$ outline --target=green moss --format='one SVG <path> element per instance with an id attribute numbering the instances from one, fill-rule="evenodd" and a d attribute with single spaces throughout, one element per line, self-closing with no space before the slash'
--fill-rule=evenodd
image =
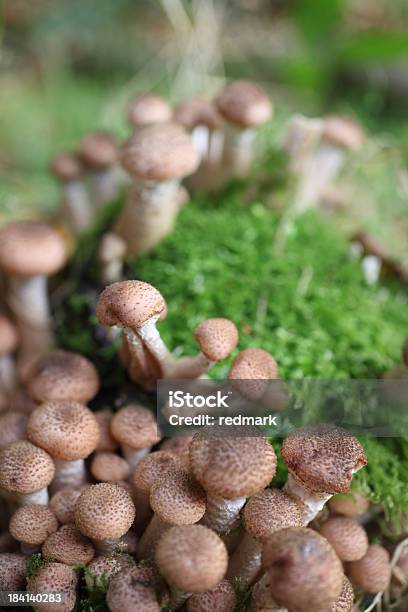
<path id="1" fill-rule="evenodd" d="M 27 578 L 31 578 L 37 570 L 47 564 L 47 560 L 42 557 L 41 553 L 36 553 L 27 558 L 26 563 L 26 570 Z"/>

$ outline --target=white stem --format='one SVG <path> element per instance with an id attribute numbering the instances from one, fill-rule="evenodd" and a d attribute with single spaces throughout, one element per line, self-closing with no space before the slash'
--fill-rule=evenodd
<path id="1" fill-rule="evenodd" d="M 30 505 L 42 505 L 47 506 L 49 499 L 48 493 L 48 489 L 46 487 L 30 494 L 20 494 L 16 496 L 16 500 L 20 506 Z"/>
<path id="2" fill-rule="evenodd" d="M 223 534 L 229 532 L 236 526 L 239 519 L 239 514 L 246 501 L 245 496 L 230 500 L 215 496 L 207 495 L 207 508 L 203 518 L 200 522 L 215 531 Z"/>
<path id="3" fill-rule="evenodd" d="M 134 381 L 142 384 L 146 381 L 150 380 L 152 374 L 147 350 L 139 336 L 132 330 L 128 328 L 124 328 L 128 348 L 130 355 L 130 361 L 127 367 L 129 375 Z"/>
<path id="4" fill-rule="evenodd" d="M 93 215 L 91 206 L 89 196 L 85 187 L 81 181 L 70 181 L 64 187 L 64 194 L 63 207 L 69 224 L 74 234 L 80 233 L 92 225 Z"/>
<path id="5" fill-rule="evenodd" d="M 131 476 L 132 476 L 136 468 L 139 463 L 150 451 L 152 447 L 148 447 L 141 449 L 135 449 L 127 445 L 123 444 L 121 446 L 123 454 L 130 467 L 131 472 Z"/>
<path id="6" fill-rule="evenodd" d="M 159 317 L 155 316 L 150 319 L 141 327 L 136 330 L 137 334 L 148 349 L 150 353 L 154 356 L 161 367 L 163 372 L 163 378 L 167 378 L 167 369 L 171 368 L 173 362 L 173 358 L 169 350 L 161 337 L 159 332 L 156 327 L 156 323 Z"/>
<path id="7" fill-rule="evenodd" d="M 227 576 L 232 582 L 236 578 L 241 578 L 241 585 L 249 584 L 255 579 L 262 566 L 262 545 L 248 533 L 245 533 L 240 543 L 230 559 Z"/>
<path id="8" fill-rule="evenodd" d="M 141 560 L 151 558 L 154 554 L 157 543 L 165 531 L 166 531 L 172 526 L 162 520 L 155 513 L 146 528 L 139 542 L 138 551 L 138 559 Z"/>
<path id="9" fill-rule="evenodd" d="M 40 545 L 30 544 L 23 542 L 20 543 L 21 552 L 26 555 L 31 555 L 37 553 L 41 551 L 41 547 Z"/>
<path id="10" fill-rule="evenodd" d="M 83 485 L 87 481 L 87 477 L 84 459 L 68 461 L 58 459 L 54 459 L 55 467 L 56 469 L 54 478 L 51 484 L 52 493 L 67 487 L 75 487 Z"/>
<path id="11" fill-rule="evenodd" d="M 17 373 L 14 359 L 10 354 L 5 354 L 0 356 L 0 391 L 5 393 L 7 395 L 13 391 L 16 387 L 17 381 Z"/>
<path id="12" fill-rule="evenodd" d="M 227 174 L 227 178 L 240 177 L 245 177 L 249 172 L 253 162 L 254 154 L 255 130 L 249 129 L 240 129 L 229 126 L 226 130 L 222 158 L 221 163 Z"/>
<path id="13" fill-rule="evenodd" d="M 107 168 L 109 169 L 94 172 L 93 177 L 93 195 L 96 207 L 97 208 L 101 208 L 105 204 L 115 199 L 119 193 L 117 177 L 116 172 L 114 168 Z"/>
<path id="14" fill-rule="evenodd" d="M 209 162 L 214 166 L 220 163 L 224 144 L 224 134 L 222 130 L 212 130 L 209 135 L 208 152 L 207 157 Z"/>
<path id="15" fill-rule="evenodd" d="M 304 510 L 302 518 L 303 525 L 306 526 L 316 517 L 323 508 L 328 500 L 332 497 L 332 494 L 322 493 L 317 493 L 307 489 L 289 473 L 287 481 L 284 488 L 288 493 L 300 499 L 304 505 Z"/>
<path id="16" fill-rule="evenodd" d="M 184 357 L 179 359 L 174 362 L 167 373 L 167 378 L 176 379 L 194 379 L 199 377 L 210 369 L 215 362 L 208 359 L 202 352 L 193 357 Z"/>

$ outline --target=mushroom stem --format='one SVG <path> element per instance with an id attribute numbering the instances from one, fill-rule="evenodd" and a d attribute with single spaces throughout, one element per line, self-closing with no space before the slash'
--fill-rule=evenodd
<path id="1" fill-rule="evenodd" d="M 175 361 L 171 367 L 170 367 L 166 377 L 174 379 L 193 379 L 199 377 L 210 369 L 215 362 L 210 360 L 200 351 L 195 357 L 184 357 Z"/>
<path id="2" fill-rule="evenodd" d="M 156 546 L 160 538 L 166 530 L 172 526 L 164 521 L 162 521 L 155 513 L 146 528 L 139 542 L 138 551 L 138 558 L 141 560 L 149 558 L 153 556 L 155 551 Z"/>
<path id="3" fill-rule="evenodd" d="M 15 497 L 16 502 L 20 505 L 32 505 L 34 504 L 39 505 L 48 505 L 49 498 L 48 494 L 48 490 L 46 487 L 39 490 L 29 494 L 16 494 Z"/>
<path id="4" fill-rule="evenodd" d="M 54 479 L 50 486 L 52 493 L 67 487 L 75 487 L 83 485 L 87 481 L 85 464 L 83 459 L 74 460 L 70 461 L 58 459 L 54 459 L 55 466 L 56 470 Z"/>
<path id="5" fill-rule="evenodd" d="M 74 234 L 80 233 L 86 229 L 91 225 L 93 218 L 89 197 L 87 192 L 81 180 L 73 180 L 66 183 L 63 188 L 63 209 L 69 225 Z"/>
<path id="6" fill-rule="evenodd" d="M 207 495 L 207 509 L 201 523 L 209 527 L 219 533 L 226 533 L 235 527 L 238 520 L 240 511 L 244 505 L 247 497 L 241 497 L 234 499 L 226 499 L 219 497 Z"/>
<path id="7" fill-rule="evenodd" d="M 156 316 L 150 318 L 145 324 L 138 328 L 137 333 L 149 351 L 161 366 L 163 371 L 163 378 L 165 376 L 167 369 L 171 367 L 173 360 L 173 358 L 169 350 L 162 339 L 159 332 L 156 327 L 156 323 L 160 316 Z"/>
<path id="8" fill-rule="evenodd" d="M 123 454 L 131 469 L 132 476 L 137 466 L 142 459 L 150 452 L 151 448 L 150 446 L 145 448 L 135 449 L 123 443 L 121 446 Z"/>
<path id="9" fill-rule="evenodd" d="M 221 162 L 222 167 L 226 170 L 227 178 L 243 177 L 247 175 L 250 170 L 254 156 L 255 130 L 251 129 L 240 129 L 234 126 L 228 125 L 225 132 L 225 137 Z"/>
<path id="10" fill-rule="evenodd" d="M 251 583 L 256 577 L 262 564 L 262 544 L 246 532 L 243 537 L 235 553 L 230 558 L 227 576 L 232 581 L 236 578 L 240 579 L 242 585 Z"/>
<path id="11" fill-rule="evenodd" d="M 304 508 L 302 519 L 303 525 L 306 526 L 316 517 L 323 508 L 328 500 L 332 497 L 332 494 L 314 492 L 306 488 L 289 473 L 287 482 L 284 487 L 284 490 L 294 497 L 298 498 L 302 501 Z"/>
<path id="12" fill-rule="evenodd" d="M 105 204 L 115 199 L 118 195 L 118 182 L 116 172 L 116 168 L 107 168 L 107 169 L 96 171 L 92 173 L 92 188 L 95 206 L 98 210 Z"/>

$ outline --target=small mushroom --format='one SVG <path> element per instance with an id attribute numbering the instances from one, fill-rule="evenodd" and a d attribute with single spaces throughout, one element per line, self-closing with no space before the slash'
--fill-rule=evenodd
<path id="1" fill-rule="evenodd" d="M 189 470 L 189 447 L 194 435 L 182 435 L 171 438 L 166 439 L 161 443 L 160 448 L 161 451 L 165 451 L 177 456 L 180 460 L 185 469 Z"/>
<path id="2" fill-rule="evenodd" d="M 40 551 L 43 543 L 51 534 L 57 531 L 58 527 L 58 521 L 51 509 L 43 505 L 26 505 L 18 508 L 10 518 L 9 530 L 13 538 L 21 543 L 21 549 L 24 554 L 29 555 Z"/>
<path id="3" fill-rule="evenodd" d="M 90 540 L 80 533 L 74 524 L 65 524 L 47 538 L 43 544 L 42 549 L 42 554 L 44 558 L 48 559 L 69 565 L 75 565 L 77 564 L 86 565 L 95 557 L 95 550 Z"/>
<path id="4" fill-rule="evenodd" d="M 84 405 L 75 401 L 55 401 L 42 404 L 36 408 L 30 416 L 27 428 L 29 439 L 40 447 L 47 451 L 53 458 L 56 466 L 56 472 L 52 487 L 54 492 L 59 489 L 68 486 L 78 486 L 86 482 L 86 471 L 84 460 L 95 450 L 99 437 L 99 429 L 93 413 Z"/>
<path id="5" fill-rule="evenodd" d="M 237 600 L 233 586 L 228 580 L 222 580 L 212 589 L 203 593 L 198 594 L 194 594 L 188 599 L 186 608 L 188 612 L 234 612 L 237 602 Z"/>
<path id="6" fill-rule="evenodd" d="M 90 466 L 90 471 L 95 480 L 102 482 L 115 482 L 128 479 L 130 472 L 130 467 L 127 461 L 115 453 L 109 452 L 97 452 L 93 457 Z"/>
<path id="7" fill-rule="evenodd" d="M 124 259 L 126 254 L 126 242 L 119 236 L 112 232 L 107 232 L 102 237 L 99 246 L 97 255 L 99 267 L 99 277 L 101 285 L 105 286 L 122 280 Z"/>
<path id="8" fill-rule="evenodd" d="M 203 593 L 215 587 L 224 577 L 227 569 L 228 559 L 228 553 L 224 543 L 218 535 L 203 525 L 188 525 L 186 526 L 175 526 L 166 531 L 161 537 L 156 548 L 155 559 L 160 572 L 170 586 L 171 592 L 170 608 L 177 609 L 181 606 L 191 593 Z"/>
<path id="9" fill-rule="evenodd" d="M 391 569 L 389 553 L 383 546 L 373 544 L 368 547 L 366 554 L 359 560 L 347 563 L 345 568 L 347 574 L 353 585 L 368 593 L 377 593 L 385 591 L 389 586 L 391 578 Z"/>
<path id="10" fill-rule="evenodd" d="M 138 96 L 133 99 L 129 107 L 128 116 L 128 120 L 131 126 L 136 129 L 149 125 L 161 123 L 166 123 L 172 121 L 173 110 L 166 100 L 160 95 L 153 93 L 147 93 Z"/>
<path id="11" fill-rule="evenodd" d="M 354 520 L 347 517 L 331 517 L 318 528 L 319 533 L 325 537 L 333 547 L 342 562 L 357 561 L 365 555 L 368 549 L 368 538 L 366 532 L 363 527 Z"/>
<path id="12" fill-rule="evenodd" d="M 118 181 L 116 176 L 115 167 L 119 159 L 119 149 L 115 137 L 111 134 L 104 132 L 95 132 L 84 137 L 81 143 L 79 155 L 89 170 L 90 174 L 92 199 L 96 209 L 113 200 L 118 196 Z"/>
<path id="13" fill-rule="evenodd" d="M 19 343 L 19 338 L 17 329 L 11 319 L 0 313 L 0 402 L 7 405 L 11 392 L 15 390 L 17 381 L 17 375 L 13 353 L 15 353 Z"/>
<path id="14" fill-rule="evenodd" d="M 83 489 L 80 487 L 67 487 L 60 490 L 53 494 L 49 502 L 49 507 L 53 512 L 61 524 L 73 523 L 75 519 L 75 505 Z"/>
<path id="15" fill-rule="evenodd" d="M 332 513 L 346 516 L 352 518 L 364 515 L 369 510 L 369 502 L 365 496 L 356 491 L 352 491 L 347 494 L 340 494 L 336 495 L 329 500 L 328 505 L 329 508 Z"/>
<path id="16" fill-rule="evenodd" d="M 194 148 L 190 137 L 181 126 L 171 123 L 164 123 L 142 127 L 123 145 L 121 158 L 122 166 L 135 179 L 127 200 L 114 229 L 126 242 L 129 256 L 136 257 L 151 250 L 167 235 L 172 232 L 180 207 L 179 194 L 180 180 L 194 172 L 200 160 Z"/>
<path id="17" fill-rule="evenodd" d="M 278 375 L 278 367 L 276 361 L 268 352 L 258 348 L 249 348 L 242 351 L 236 356 L 228 373 L 228 378 L 232 383 L 242 397 L 251 401 L 257 401 L 262 399 L 268 391 L 270 381 L 276 379 Z"/>
<path id="18" fill-rule="evenodd" d="M 101 483 L 85 488 L 77 501 L 75 509 L 75 523 L 77 527 L 84 535 L 92 540 L 98 554 L 106 554 L 113 551 L 120 542 L 121 537 L 128 532 L 134 520 L 136 512 L 133 502 L 128 492 L 121 486 L 109 483 Z"/>
<path id="19" fill-rule="evenodd" d="M 110 582 L 111 578 L 119 572 L 130 567 L 134 567 L 134 561 L 127 554 L 115 553 L 108 555 L 101 555 L 94 558 L 88 565 L 85 574 L 85 581 L 88 589 L 101 588 L 105 587 Z"/>
<path id="20" fill-rule="evenodd" d="M 104 408 L 95 412 L 94 411 L 94 415 L 99 427 L 100 434 L 99 439 L 95 452 L 112 452 L 116 450 L 119 446 L 119 444 L 113 437 L 110 430 L 110 424 L 113 417 L 113 411 L 108 408 Z"/>
<path id="21" fill-rule="evenodd" d="M 126 567 L 115 573 L 110 580 L 106 598 L 110 612 L 138 612 L 139 610 L 145 612 L 161 612 L 163 603 L 159 591 L 162 588 L 160 579 L 156 572 L 151 566 L 140 566 Z"/>
<path id="22" fill-rule="evenodd" d="M 70 228 L 74 235 L 78 235 L 88 228 L 92 224 L 93 218 L 92 208 L 88 192 L 83 181 L 84 173 L 84 169 L 78 156 L 71 153 L 63 153 L 56 156 L 52 162 L 51 169 L 54 176 L 63 184 L 63 200 L 62 205 L 63 211 Z"/>
<path id="23" fill-rule="evenodd" d="M 28 578 L 27 585 L 27 592 L 41 595 L 45 593 L 61 593 L 63 602 L 54 604 L 52 610 L 55 612 L 71 612 L 75 609 L 77 596 L 77 575 L 75 570 L 64 563 L 50 562 L 38 568 L 31 577 Z M 36 604 L 35 609 L 39 612 L 49 612 L 50 608 L 50 603 Z"/>
<path id="24" fill-rule="evenodd" d="M 19 358 L 19 365 L 20 375 L 23 379 L 34 357 L 48 351 L 52 346 L 54 342 L 47 292 L 47 276 L 52 275 L 62 268 L 66 260 L 66 251 L 64 241 L 54 229 L 44 223 L 32 221 L 22 221 L 9 224 L 0 229 L 0 268 L 7 276 L 7 289 L 6 300 L 18 326 L 21 342 Z"/>

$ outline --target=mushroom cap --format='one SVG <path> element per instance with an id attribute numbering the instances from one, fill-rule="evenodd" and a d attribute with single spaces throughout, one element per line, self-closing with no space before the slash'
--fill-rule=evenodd
<path id="1" fill-rule="evenodd" d="M 343 578 L 343 584 L 341 592 L 337 600 L 328 608 L 326 612 L 353 612 L 354 595 L 354 591 L 352 586 L 350 582 L 345 575 Z"/>
<path id="2" fill-rule="evenodd" d="M 55 471 L 54 463 L 49 454 L 42 449 L 27 441 L 17 441 L 0 450 L 0 487 L 10 492 L 26 495 L 37 491 L 48 486 L 54 477 Z"/>
<path id="3" fill-rule="evenodd" d="M 67 254 L 64 240 L 53 228 L 46 224 L 38 221 L 20 221 L 7 224 L 0 229 L 0 267 L 4 272 L 21 276 L 51 275 L 61 269 L 65 263 Z"/>
<path id="4" fill-rule="evenodd" d="M 84 487 L 67 487 L 56 492 L 51 498 L 49 502 L 49 506 L 61 524 L 73 523 L 75 519 L 75 505 Z"/>
<path id="5" fill-rule="evenodd" d="M 223 118 L 213 103 L 205 98 L 197 97 L 193 97 L 186 100 L 183 100 L 176 108 L 174 112 L 174 121 L 184 127 L 187 131 L 191 131 L 198 126 L 205 126 L 210 130 L 214 130 L 221 129 L 224 122 Z"/>
<path id="6" fill-rule="evenodd" d="M 104 408 L 93 413 L 99 427 L 100 435 L 98 443 L 95 451 L 99 452 L 100 451 L 113 451 L 117 449 L 119 445 L 117 441 L 113 437 L 110 430 L 110 426 L 111 420 L 113 416 L 113 411 L 108 408 Z"/>
<path id="7" fill-rule="evenodd" d="M 163 522 L 175 525 L 186 525 L 196 523 L 203 517 L 206 510 L 206 496 L 205 492 L 199 484 L 194 480 L 192 476 L 183 470 L 179 469 L 169 469 L 161 479 L 152 486 L 150 493 L 150 504 L 153 511 Z"/>
<path id="8" fill-rule="evenodd" d="M 116 325 L 128 327 L 134 330 L 141 327 L 152 318 L 159 317 L 166 307 L 164 299 L 160 292 L 156 288 L 149 284 L 141 281 L 133 281 L 132 280 L 114 283 L 105 288 L 101 294 L 97 303 L 96 310 L 96 314 L 100 322 L 105 325 L 112 326 Z"/>
<path id="9" fill-rule="evenodd" d="M 325 117 L 323 132 L 323 139 L 341 148 L 352 150 L 358 150 L 363 144 L 365 139 L 363 130 L 359 124 L 351 118 L 332 115 Z"/>
<path id="10" fill-rule="evenodd" d="M 238 331 L 235 325 L 230 320 L 223 318 L 213 318 L 205 321 L 197 326 L 194 333 L 196 340 L 200 347 L 201 352 L 211 361 L 219 361 L 227 358 L 232 351 L 236 348 L 238 341 Z"/>
<path id="11" fill-rule="evenodd" d="M 222 539 L 213 531 L 201 525 L 173 526 L 162 535 L 157 545 L 155 553 L 155 559 L 160 572 L 167 582 L 173 587 L 184 592 L 201 593 L 213 588 L 224 578 L 228 563 L 228 552 Z"/>
<path id="12" fill-rule="evenodd" d="M 283 443 L 281 450 L 282 457 L 292 475 L 306 487 L 315 492 L 333 493 L 343 493 L 349 491 L 353 473 L 367 464 L 366 456 L 363 448 L 357 439 L 342 429 L 333 425 L 323 424 L 314 426 L 307 426 L 296 430 L 289 434 Z"/>
<path id="13" fill-rule="evenodd" d="M 74 569 L 65 564 L 56 562 L 50 562 L 38 568 L 32 576 L 27 580 L 27 591 L 31 593 L 61 593 L 64 595 L 62 604 L 53 604 L 52 608 L 53 612 L 71 612 L 74 608 L 76 600 L 76 595 L 77 575 Z M 50 609 L 47 604 L 42 606 L 36 606 L 36 610 L 40 611 Z"/>
<path id="14" fill-rule="evenodd" d="M 243 515 L 243 519 L 246 531 L 256 540 L 263 541 L 276 531 L 283 528 L 292 527 L 302 527 L 302 506 L 292 497 L 283 490 L 270 488 L 260 492 L 251 497 L 244 508 Z"/>
<path id="15" fill-rule="evenodd" d="M 133 484 L 136 489 L 146 494 L 150 494 L 151 489 L 154 484 L 164 477 L 164 476 L 168 471 L 181 466 L 181 460 L 174 454 L 167 451 L 160 450 L 148 454 L 137 465 L 133 478 Z"/>
<path id="16" fill-rule="evenodd" d="M 160 438 L 156 420 L 154 414 L 148 409 L 138 404 L 131 404 L 120 409 L 113 417 L 111 423 L 111 432 L 115 439 L 121 443 L 135 449 L 147 448 L 159 442 Z"/>
<path id="17" fill-rule="evenodd" d="M 203 593 L 198 594 L 194 594 L 187 600 L 187 612 L 234 612 L 237 601 L 236 600 L 235 590 L 230 582 L 225 579 L 220 582 L 212 589 Z"/>
<path id="18" fill-rule="evenodd" d="M 236 125 L 242 128 L 254 128 L 268 121 L 272 116 L 273 108 L 270 100 L 266 93 L 261 87 L 254 83 L 242 80 L 238 80 L 227 84 L 216 99 L 216 105 L 220 113 L 224 116 L 227 121 Z"/>
<path id="19" fill-rule="evenodd" d="M 357 561 L 350 562 L 346 564 L 346 572 L 353 585 L 369 593 L 376 593 L 385 591 L 390 583 L 391 577 L 391 570 L 389 553 L 382 545 L 373 544 L 368 547 L 367 553 L 362 558 Z"/>
<path id="20" fill-rule="evenodd" d="M 6 552 L 0 554 L 0 591 L 13 591 L 24 590 L 26 583 L 26 558 L 23 554 Z"/>
<path id="21" fill-rule="evenodd" d="M 17 540 L 28 544 L 37 545 L 41 544 L 53 533 L 58 530 L 58 522 L 56 517 L 49 507 L 41 505 L 29 505 L 19 507 L 10 518 L 9 529 L 12 536 Z"/>
<path id="22" fill-rule="evenodd" d="M 335 552 L 327 540 L 311 529 L 291 527 L 277 531 L 270 536 L 264 545 L 262 556 L 263 566 L 268 574 L 271 593 L 274 599 L 281 606 L 287 607 L 294 612 L 310 612 L 310 610 L 320 610 L 330 606 L 340 595 L 343 584 L 343 570 L 342 565 Z"/>
<path id="23" fill-rule="evenodd" d="M 30 416 L 27 429 L 29 439 L 48 452 L 55 458 L 70 461 L 87 458 L 94 450 L 99 440 L 99 428 L 92 411 L 82 404 L 75 401 L 47 402 L 37 407 Z"/>
<path id="24" fill-rule="evenodd" d="M 118 538 L 124 535 L 130 528 L 134 520 L 136 512 L 132 499 L 128 492 L 122 487 L 114 484 L 106 483 L 100 483 L 86 488 L 81 494 L 77 502 L 75 509 L 75 522 L 79 530 L 88 537 L 95 540 L 104 540 Z"/>
<path id="25" fill-rule="evenodd" d="M 35 400 L 39 402 L 66 400 L 74 400 L 85 403 L 94 397 L 99 389 L 99 377 L 95 367 L 88 359 L 79 354 L 62 350 L 56 350 L 40 356 L 31 369 L 27 385 L 30 396 Z"/>
<path id="26" fill-rule="evenodd" d="M 266 351 L 256 348 L 249 348 L 243 350 L 236 356 L 228 373 L 228 379 L 232 381 L 234 386 L 243 397 L 253 401 L 261 398 L 267 389 L 268 385 L 268 381 L 276 379 L 278 375 L 278 367 L 274 358 Z"/>
<path id="27" fill-rule="evenodd" d="M 112 577 L 120 571 L 129 567 L 134 567 L 133 559 L 130 558 L 128 554 L 113 553 L 109 555 L 101 555 L 96 557 L 89 563 L 87 568 L 88 570 L 85 574 L 85 581 L 89 589 L 98 586 L 103 586 L 104 583 L 109 582 Z"/>
<path id="28" fill-rule="evenodd" d="M 339 494 L 330 499 L 328 503 L 329 508 L 332 513 L 347 516 L 351 518 L 362 515 L 369 509 L 369 500 L 361 494 L 355 491 L 352 491 L 348 494 Z"/>
<path id="29" fill-rule="evenodd" d="M 54 158 L 51 164 L 51 171 L 60 180 L 65 182 L 73 181 L 79 178 L 83 172 L 83 168 L 78 155 L 71 153 L 61 153 Z"/>
<path id="30" fill-rule="evenodd" d="M 196 479 L 210 495 L 231 499 L 255 494 L 267 486 L 275 475 L 277 462 L 274 450 L 267 440 L 263 437 L 256 436 L 252 437 L 215 437 L 197 433 L 190 444 L 190 462 L 191 470 Z"/>
<path id="31" fill-rule="evenodd" d="M 126 242 L 117 234 L 113 232 L 107 232 L 101 238 L 98 250 L 98 259 L 100 263 L 108 263 L 115 259 L 122 258 L 126 255 L 127 247 Z"/>
<path id="32" fill-rule="evenodd" d="M 189 466 L 189 447 L 194 435 L 181 435 L 166 439 L 161 443 L 160 450 L 172 453 L 178 457 L 186 468 Z"/>
<path id="33" fill-rule="evenodd" d="M 88 564 L 94 557 L 95 551 L 91 541 L 87 538 L 78 530 L 74 524 L 66 524 L 61 526 L 58 530 L 47 538 L 42 547 L 42 551 L 43 557 L 49 559 L 69 565 L 76 564 Z"/>
<path id="34" fill-rule="evenodd" d="M 114 453 L 110 452 L 98 452 L 93 457 L 90 467 L 90 471 L 92 475 L 96 480 L 106 482 L 115 482 L 128 479 L 130 472 L 130 467 L 126 460 Z"/>
<path id="35" fill-rule="evenodd" d="M 82 160 L 88 165 L 97 169 L 102 169 L 110 166 L 116 163 L 119 157 L 119 148 L 115 137 L 111 134 L 103 132 L 96 132 L 87 135 L 82 139 L 80 147 L 80 155 Z"/>
<path id="36" fill-rule="evenodd" d="M 366 554 L 368 547 L 368 538 L 366 532 L 362 526 L 351 518 L 338 516 L 330 518 L 320 526 L 319 533 L 328 540 L 333 547 L 339 557 L 343 561 L 356 561 L 360 559 Z"/>
<path id="37" fill-rule="evenodd" d="M 129 108 L 128 117 L 130 123 L 136 127 L 140 127 L 152 124 L 165 123 L 171 121 L 173 114 L 173 110 L 166 100 L 160 95 L 153 93 L 148 93 L 135 97 L 132 101 Z"/>
<path id="38" fill-rule="evenodd" d="M 159 182 L 188 176 L 196 169 L 199 163 L 199 156 L 192 144 L 191 136 L 179 125 L 172 123 L 162 123 L 142 127 L 133 134 L 122 147 L 121 161 L 124 168 L 129 174 L 143 180 Z"/>
<path id="39" fill-rule="evenodd" d="M 0 416 L 0 447 L 4 447 L 13 442 L 26 439 L 28 417 L 25 413 L 9 411 L 1 415 Z"/>
<path id="40" fill-rule="evenodd" d="M 14 352 L 17 349 L 19 340 L 19 336 L 17 328 L 13 322 L 8 317 L 3 314 L 0 314 L 0 356 L 3 355 Z"/>
<path id="41" fill-rule="evenodd" d="M 148 575 L 150 568 L 146 567 L 145 571 L 138 566 L 134 566 L 123 569 L 115 574 L 110 581 L 106 597 L 107 604 L 111 612 L 135 611 L 152 612 L 160 612 L 161 608 L 155 588 L 156 584 L 154 578 Z"/>

